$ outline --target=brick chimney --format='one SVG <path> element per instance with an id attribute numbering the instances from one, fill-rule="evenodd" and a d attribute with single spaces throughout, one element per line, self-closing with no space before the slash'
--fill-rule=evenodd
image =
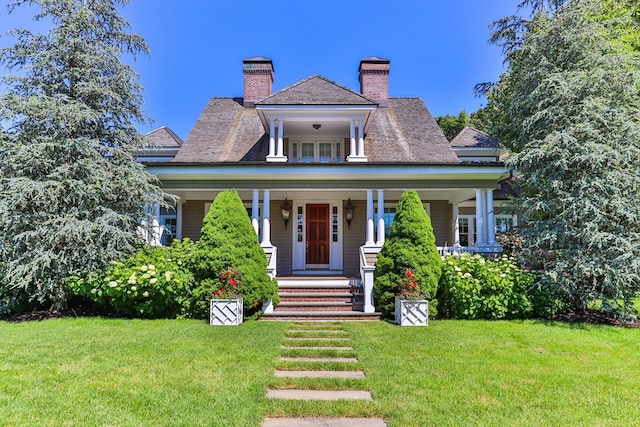
<path id="1" fill-rule="evenodd" d="M 382 107 L 388 107 L 388 77 L 390 69 L 390 60 L 377 57 L 370 57 L 361 60 L 359 68 L 359 79 L 362 95 L 378 103 Z"/>
<path id="2" fill-rule="evenodd" d="M 274 78 L 274 71 L 271 59 L 260 57 L 251 57 L 243 60 L 244 88 L 243 106 L 248 107 L 253 107 L 256 102 L 272 94 L 272 85 Z"/>

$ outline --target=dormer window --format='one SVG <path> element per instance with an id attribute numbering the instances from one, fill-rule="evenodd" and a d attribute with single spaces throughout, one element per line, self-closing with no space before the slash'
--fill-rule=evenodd
<path id="1" fill-rule="evenodd" d="M 343 142 L 338 140 L 330 141 L 291 141 L 290 146 L 289 158 L 292 163 L 336 163 L 344 161 L 344 155 Z"/>

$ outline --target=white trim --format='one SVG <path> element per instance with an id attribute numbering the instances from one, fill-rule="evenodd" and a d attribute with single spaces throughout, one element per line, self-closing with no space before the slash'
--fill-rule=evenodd
<path id="1" fill-rule="evenodd" d="M 480 181 L 495 181 L 508 176 L 508 171 L 502 166 L 491 166 L 478 164 L 468 165 L 397 165 L 343 162 L 334 164 L 282 163 L 271 164 L 267 167 L 263 164 L 236 164 L 220 163 L 208 165 L 183 165 L 151 164 L 146 166 L 146 170 L 163 181 L 202 180 L 206 182 L 226 182 L 237 183 L 275 181 L 291 184 L 294 172 L 297 182 L 323 181 L 341 183 L 356 181 L 371 182 L 373 187 L 387 189 L 392 181 L 417 181 L 423 189 L 432 182 L 442 182 L 453 186 L 466 183 L 468 188 L 477 188 Z"/>

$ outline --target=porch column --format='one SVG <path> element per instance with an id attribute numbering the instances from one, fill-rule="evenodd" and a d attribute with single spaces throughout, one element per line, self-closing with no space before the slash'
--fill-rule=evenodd
<path id="1" fill-rule="evenodd" d="M 261 247 L 272 247 L 270 240 L 270 190 L 265 188 L 263 198 L 263 219 L 262 238 Z"/>
<path id="2" fill-rule="evenodd" d="M 355 123 L 355 120 L 351 120 L 350 123 L 350 145 L 349 158 L 355 157 L 357 156 L 356 147 Z"/>
<path id="3" fill-rule="evenodd" d="M 378 200 L 377 212 L 378 210 L 377 219 L 377 240 L 376 244 L 379 246 L 383 246 L 385 239 L 385 234 L 384 211 L 384 190 L 378 190 Z"/>
<path id="4" fill-rule="evenodd" d="M 358 125 L 358 139 L 357 156 L 360 157 L 365 157 L 364 150 L 364 137 L 363 120 L 359 120 Z"/>
<path id="5" fill-rule="evenodd" d="M 459 205 L 458 203 L 454 203 L 452 204 L 453 226 L 453 238 L 455 248 L 460 246 L 459 222 Z"/>
<path id="6" fill-rule="evenodd" d="M 491 246 L 495 246 L 497 244 L 495 232 L 495 215 L 494 210 L 493 189 L 486 189 L 486 201 L 487 219 L 486 223 L 488 244 Z"/>
<path id="7" fill-rule="evenodd" d="M 160 205 L 156 203 L 153 208 L 153 214 L 152 227 L 150 239 L 150 244 L 153 245 L 157 245 L 157 246 L 161 245 L 161 240 L 164 228 L 160 225 Z"/>
<path id="8" fill-rule="evenodd" d="M 283 124 L 284 126 L 283 120 L 280 119 L 278 122 L 278 131 L 277 144 L 277 148 L 276 157 L 280 158 L 284 158 L 283 151 Z"/>
<path id="9" fill-rule="evenodd" d="M 252 196 L 252 224 L 257 236 L 259 237 L 259 222 L 260 218 L 259 213 L 259 190 L 254 189 Z"/>
<path id="10" fill-rule="evenodd" d="M 485 194 L 484 190 L 476 189 L 476 222 L 475 226 L 476 230 L 476 236 L 475 246 L 486 246 L 486 241 L 485 226 L 486 210 L 484 201 L 485 199 Z"/>
<path id="11" fill-rule="evenodd" d="M 269 143 L 269 150 L 267 158 L 268 157 L 274 157 L 276 153 L 275 146 L 275 120 L 270 120 L 270 124 Z"/>
<path id="12" fill-rule="evenodd" d="M 175 238 L 179 240 L 182 240 L 183 236 L 183 205 L 185 201 L 181 199 L 177 201 L 176 208 L 176 223 Z"/>
<path id="13" fill-rule="evenodd" d="M 366 237 L 365 246 L 375 246 L 374 235 L 374 230 L 373 207 L 373 190 L 367 190 L 366 220 Z"/>

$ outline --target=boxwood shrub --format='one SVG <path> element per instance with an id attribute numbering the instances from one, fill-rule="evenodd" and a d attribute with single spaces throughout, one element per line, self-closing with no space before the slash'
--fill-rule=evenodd
<path id="1" fill-rule="evenodd" d="M 399 286 L 404 279 L 402 274 L 408 270 L 412 270 L 416 281 L 422 290 L 430 295 L 429 312 L 430 316 L 436 316 L 438 303 L 436 299 L 436 292 L 441 272 L 441 258 L 437 249 L 431 221 L 425 210 L 418 194 L 414 191 L 405 191 L 399 201 L 395 217 L 391 226 L 390 235 L 382 247 L 377 259 L 374 275 L 374 285 L 373 294 L 376 306 L 384 316 L 389 318 L 393 317 L 395 310 L 395 296 L 399 291 Z"/>
<path id="2" fill-rule="evenodd" d="M 245 313 L 254 314 L 260 311 L 262 303 L 271 299 L 278 303 L 278 289 L 276 281 L 270 278 L 267 272 L 267 262 L 264 250 L 260 247 L 256 234 L 246 210 L 236 190 L 227 190 L 219 193 L 213 202 L 209 211 L 203 221 L 201 237 L 195 254 L 194 273 L 196 286 L 193 292 L 196 311 L 202 316 L 207 316 L 209 308 L 207 294 L 219 288 L 220 284 L 219 279 L 220 274 L 229 269 L 239 271 L 243 278 L 243 294 Z"/>
<path id="3" fill-rule="evenodd" d="M 449 256 L 444 259 L 443 270 L 438 289 L 440 317 L 459 319 L 513 319 L 526 318 L 531 316 L 533 308 L 528 292 L 534 281 L 534 275 L 518 266 L 513 258 L 503 256 L 494 260 L 486 260 L 480 255 L 463 254 L 459 256 Z"/>

